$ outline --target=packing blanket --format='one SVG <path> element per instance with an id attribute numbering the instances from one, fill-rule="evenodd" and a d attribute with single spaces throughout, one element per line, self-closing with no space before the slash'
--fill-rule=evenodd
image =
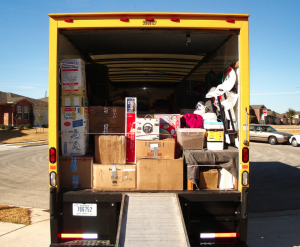
<path id="1" fill-rule="evenodd" d="M 219 166 L 225 169 L 233 175 L 237 180 L 238 176 L 239 153 L 237 148 L 229 146 L 222 150 L 209 150 L 205 149 L 201 150 L 183 150 L 183 156 L 185 160 L 185 163 L 187 167 L 187 178 L 196 185 L 198 183 L 200 171 L 200 167 L 204 167 L 206 165 L 212 166 L 213 165 Z"/>

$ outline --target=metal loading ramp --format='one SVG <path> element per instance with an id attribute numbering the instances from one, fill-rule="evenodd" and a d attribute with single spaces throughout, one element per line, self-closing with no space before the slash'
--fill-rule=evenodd
<path id="1" fill-rule="evenodd" d="M 166 246 L 179 247 L 190 247 L 189 243 L 179 201 L 177 194 L 169 193 L 129 193 L 124 196 L 121 209 L 117 239 L 116 244 L 117 247 L 132 247 L 138 246 L 153 247 L 151 246 L 159 247 Z"/>

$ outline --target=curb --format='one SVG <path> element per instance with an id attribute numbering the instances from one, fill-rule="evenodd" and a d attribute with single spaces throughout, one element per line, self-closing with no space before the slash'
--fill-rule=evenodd
<path id="1" fill-rule="evenodd" d="M 28 142 L 14 143 L 0 144 L 1 145 L 11 146 L 16 145 L 26 144 L 37 143 L 43 143 L 47 142 L 48 144 L 48 140 L 43 140 L 41 141 Z"/>

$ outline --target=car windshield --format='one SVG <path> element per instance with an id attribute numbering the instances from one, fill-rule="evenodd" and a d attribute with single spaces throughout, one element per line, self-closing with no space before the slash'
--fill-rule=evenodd
<path id="1" fill-rule="evenodd" d="M 257 128 L 259 131 L 266 132 L 272 132 L 277 131 L 277 130 L 270 126 L 261 126 Z"/>

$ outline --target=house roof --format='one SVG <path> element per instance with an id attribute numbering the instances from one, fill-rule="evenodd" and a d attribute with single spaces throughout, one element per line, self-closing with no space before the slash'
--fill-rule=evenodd
<path id="1" fill-rule="evenodd" d="M 256 109 L 263 108 L 267 108 L 263 105 L 250 105 L 250 108 Z"/>
<path id="2" fill-rule="evenodd" d="M 267 113 L 268 117 L 270 115 L 277 116 L 277 113 L 274 111 L 272 111 L 268 109 Z"/>
<path id="3" fill-rule="evenodd" d="M 0 90 L 0 104 L 15 104 L 20 101 L 23 100 L 27 100 L 31 102 L 32 104 L 37 105 L 48 105 L 48 102 L 41 100 L 31 98 L 16 94 L 12 93 L 1 92 Z"/>
<path id="4" fill-rule="evenodd" d="M 46 102 L 48 102 L 48 97 L 46 97 L 42 98 L 38 99 L 38 100 Z"/>

